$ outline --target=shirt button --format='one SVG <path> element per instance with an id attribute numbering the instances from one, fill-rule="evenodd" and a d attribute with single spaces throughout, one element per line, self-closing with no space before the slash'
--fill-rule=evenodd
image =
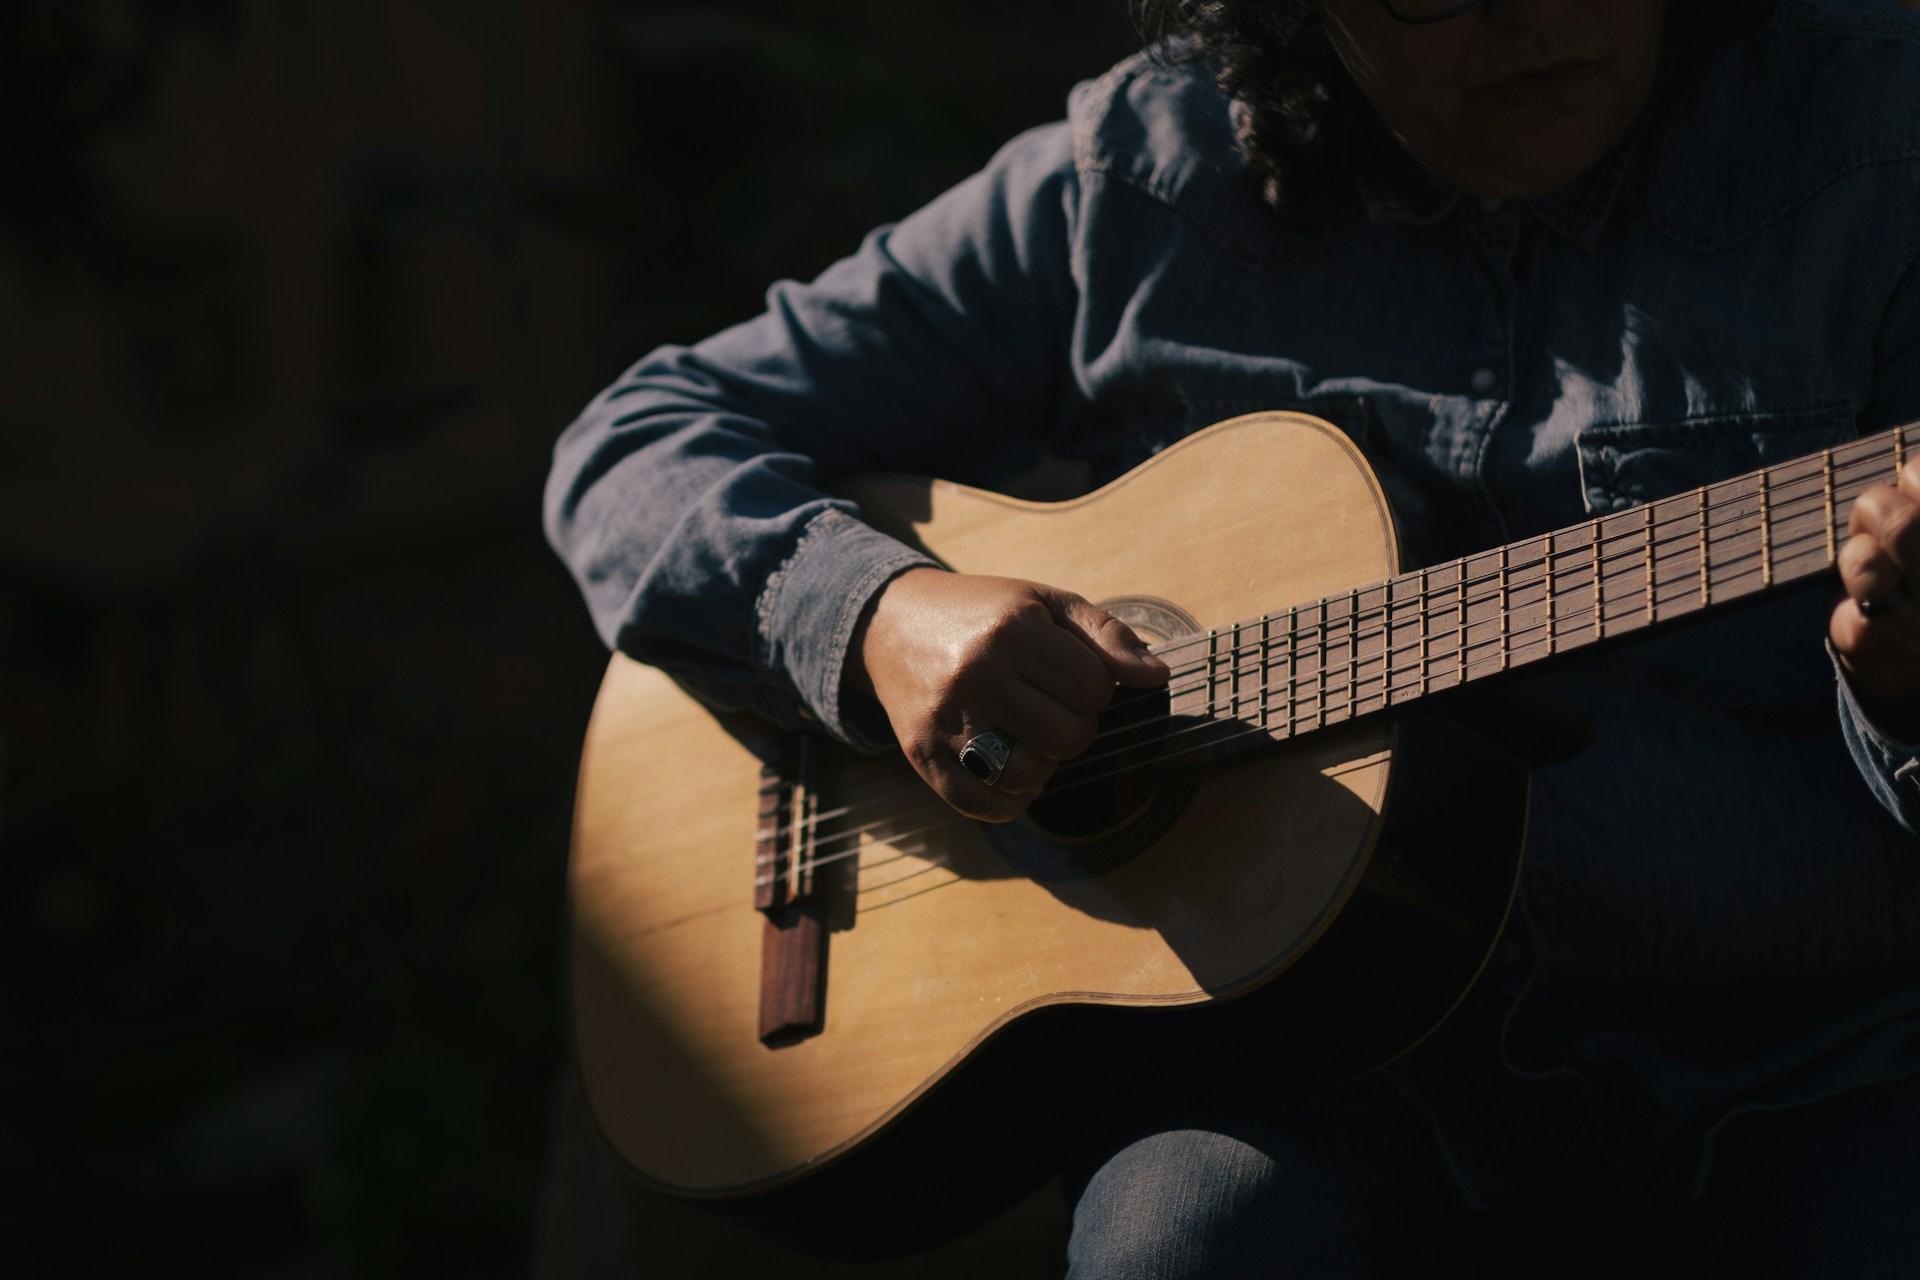
<path id="1" fill-rule="evenodd" d="M 1494 369 L 1483 367 L 1474 371 L 1471 377 L 1471 389 L 1477 394 L 1483 395 L 1492 391 L 1497 384 L 1498 379 Z"/>

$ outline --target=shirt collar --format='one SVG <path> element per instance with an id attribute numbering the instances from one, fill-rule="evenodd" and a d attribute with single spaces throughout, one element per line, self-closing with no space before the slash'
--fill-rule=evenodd
<path id="1" fill-rule="evenodd" d="M 1355 162 L 1354 179 L 1371 222 L 1431 225 L 1444 219 L 1462 199 L 1463 193 L 1430 173 L 1414 159 L 1368 108 L 1350 108 L 1346 124 Z"/>
<path id="2" fill-rule="evenodd" d="M 1466 195 L 1423 168 L 1368 110 L 1363 121 L 1353 121 L 1355 181 L 1371 222 L 1431 225 L 1445 219 Z M 1568 186 L 1521 203 L 1547 226 L 1580 249 L 1592 251 L 1620 195 L 1646 132 L 1654 104 L 1647 104 L 1624 135 L 1585 174 Z"/>
<path id="3" fill-rule="evenodd" d="M 1588 252 L 1594 250 L 1607 219 L 1618 200 L 1633 161 L 1648 130 L 1649 107 L 1644 107 L 1627 131 L 1589 171 L 1569 186 L 1525 202 L 1539 219 L 1571 243 Z"/>

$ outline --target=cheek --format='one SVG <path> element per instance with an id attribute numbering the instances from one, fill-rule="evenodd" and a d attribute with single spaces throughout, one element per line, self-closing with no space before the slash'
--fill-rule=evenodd
<path id="1" fill-rule="evenodd" d="M 1433 27 L 1409 26 L 1392 21 L 1377 0 L 1369 0 L 1337 16 L 1329 11 L 1329 29 L 1344 65 L 1391 131 L 1407 140 L 1451 136 L 1457 128 L 1462 106 L 1461 85 L 1466 81 L 1471 52 L 1466 23 L 1442 24 Z"/>

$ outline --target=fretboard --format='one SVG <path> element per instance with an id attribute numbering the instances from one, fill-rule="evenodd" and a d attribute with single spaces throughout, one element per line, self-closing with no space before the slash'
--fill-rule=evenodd
<path id="1" fill-rule="evenodd" d="M 1829 572 L 1846 538 L 1852 501 L 1871 485 L 1890 483 L 1920 438 L 1920 424 L 1912 424 L 1571 526 L 1162 645 L 1158 648 L 1172 669 L 1172 712 L 1183 721 L 1215 721 L 1237 737 L 1288 739 L 1627 635 L 1655 629 Z"/>

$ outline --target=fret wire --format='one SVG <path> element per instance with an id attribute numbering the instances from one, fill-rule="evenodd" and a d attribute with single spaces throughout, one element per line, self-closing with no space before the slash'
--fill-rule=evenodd
<path id="1" fill-rule="evenodd" d="M 1230 705 L 1228 716 L 1229 720 L 1238 721 L 1240 714 L 1241 686 L 1241 675 L 1240 666 L 1236 657 L 1229 675 Z M 1244 624 L 1237 620 L 1233 625 L 1233 652 L 1237 655 L 1241 646 Z"/>
<path id="2" fill-rule="evenodd" d="M 1271 633 L 1272 616 L 1264 613 L 1261 619 L 1262 626 L 1261 645 L 1261 728 L 1269 728 L 1271 723 L 1271 699 L 1273 691 Z M 1292 714 L 1293 706 L 1293 690 L 1289 679 L 1285 703 L 1288 719 L 1285 733 L 1289 739 L 1293 736 Z"/>
<path id="3" fill-rule="evenodd" d="M 1348 668 L 1348 676 L 1350 676 L 1350 691 L 1348 691 L 1348 706 L 1339 706 L 1333 709 L 1350 714 L 1357 714 L 1357 702 L 1359 702 L 1359 693 L 1357 693 L 1357 685 L 1359 685 L 1359 676 L 1357 676 L 1357 662 L 1351 659 Z M 1492 641 L 1471 641 L 1471 637 L 1463 637 L 1465 641 L 1465 649 L 1474 649 L 1500 641 L 1501 637 L 1497 637 Z M 1523 635 L 1535 629 L 1540 629 L 1540 624 L 1535 624 L 1529 628 L 1525 628 L 1520 631 L 1510 631 L 1502 639 L 1510 639 L 1515 635 Z M 1380 678 L 1383 686 L 1389 679 L 1383 669 Z M 1745 553 L 1742 558 L 1747 558 L 1758 553 Z M 1373 684 L 1373 677 L 1367 677 L 1366 683 Z M 1535 564 L 1544 564 L 1544 560 L 1536 560 Z M 1373 660 L 1373 656 L 1368 656 L 1362 660 Z M 1354 641 L 1350 640 L 1350 650 L 1354 645 Z M 1551 570 L 1556 575 L 1559 570 Z M 1349 634 L 1352 635 L 1352 627 Z M 1752 570 L 1745 570 L 1746 573 Z M 1374 695 L 1367 695 L 1368 698 Z"/>
<path id="4" fill-rule="evenodd" d="M 1662 545 L 1667 545 L 1675 540 L 1664 533 L 1657 532 L 1662 524 L 1667 524 L 1673 520 L 1682 520 L 1683 516 L 1676 514 L 1673 516 L 1659 516 L 1656 510 L 1648 510 L 1651 509 L 1656 509 L 1665 503 L 1670 503 L 1671 499 L 1662 499 L 1656 503 L 1650 503 L 1644 507 L 1644 523 L 1654 527 L 1653 541 Z M 1598 522 L 1592 522 L 1597 533 L 1596 544 L 1605 543 L 1623 535 L 1610 535 L 1603 530 Z M 1728 505 L 1738 505 L 1738 503 L 1709 503 L 1709 509 L 1718 509 L 1718 507 L 1728 507 Z M 1464 557 L 1463 560 L 1455 560 L 1455 564 L 1459 564 L 1464 577 L 1467 570 L 1467 561 Z M 1605 581 L 1605 572 L 1597 572 L 1596 577 L 1602 588 Z M 1491 581 L 1498 580 L 1498 574 L 1489 574 L 1486 580 Z M 1596 558 L 1607 558 L 1607 554 L 1600 550 Z M 1644 527 L 1640 532 L 1644 538 L 1647 537 L 1647 531 Z M 1558 558 L 1566 554 L 1554 552 L 1553 557 Z M 1509 570 L 1520 567 L 1509 562 Z M 1788 516 L 1788 518 L 1803 518 L 1800 513 L 1793 516 Z M 1644 560 L 1645 556 L 1645 552 L 1643 548 L 1639 555 Z M 1793 503 L 1793 501 L 1803 501 L 1803 499 L 1788 499 L 1789 503 Z M 1657 614 L 1657 597 L 1655 597 L 1655 614 Z M 1470 579 L 1465 585 L 1476 585 Z M 1807 516 L 1811 516 L 1812 512 L 1802 512 Z M 1853 466 L 1854 462 L 1847 462 L 1847 466 Z M 1678 497 L 1688 497 L 1688 495 L 1675 495 Z M 1805 499 L 1805 501 L 1811 501 L 1811 495 L 1809 495 L 1809 499 Z M 1695 495 L 1695 503 L 1697 503 L 1697 495 Z M 1628 555 L 1628 553 L 1620 553 L 1620 555 Z M 1601 597 L 1603 597 L 1603 589 L 1601 589 Z M 1427 595 L 1432 595 L 1429 590 Z"/>
<path id="5" fill-rule="evenodd" d="M 1263 613 L 1260 617 L 1259 663 L 1258 668 L 1259 682 L 1257 694 L 1259 706 L 1259 725 L 1264 730 L 1270 729 L 1271 698 L 1273 690 L 1269 666 L 1271 651 L 1271 614 Z"/>
<path id="6" fill-rule="evenodd" d="M 1835 510 L 1832 449 L 1821 450 L 1822 472 L 1825 505 L 1827 556 L 1829 563 L 1836 562 L 1835 536 L 1836 515 Z"/>
<path id="7" fill-rule="evenodd" d="M 1594 637 L 1596 642 L 1604 639 L 1605 634 L 1604 593 L 1604 562 L 1603 550 L 1604 534 L 1600 518 L 1589 523 L 1593 533 L 1591 545 L 1593 549 L 1594 603 Z"/>
<path id="8" fill-rule="evenodd" d="M 1542 588 L 1540 594 L 1548 607 L 1548 657 L 1553 656 L 1553 535 L 1548 532 L 1548 557 L 1545 562 L 1548 567 L 1548 576 L 1539 581 Z"/>
<path id="9" fill-rule="evenodd" d="M 1281 693 L 1285 718 L 1284 733 L 1289 738 L 1295 736 L 1298 699 L 1297 672 L 1298 645 L 1289 644 L 1283 654 L 1287 663 L 1287 672 Z M 1266 679 L 1270 687 L 1274 682 L 1274 661 L 1272 657 L 1271 615 L 1267 615 L 1264 625 L 1266 629 L 1262 641 L 1265 658 L 1263 669 L 1268 673 Z M 1289 632 L 1296 622 L 1297 606 L 1290 606 L 1287 615 Z"/>
<path id="10" fill-rule="evenodd" d="M 1509 663 L 1507 656 L 1507 607 L 1509 603 L 1507 592 L 1507 549 L 1501 544 L 1500 555 L 1500 671 L 1505 672 Z"/>
<path id="11" fill-rule="evenodd" d="M 1356 713 L 1357 693 L 1357 674 L 1359 662 L 1358 637 L 1359 589 L 1355 588 L 1351 594 L 1348 619 L 1348 640 L 1350 657 L 1349 672 L 1349 685 L 1347 706 L 1349 719 Z"/>
<path id="12" fill-rule="evenodd" d="M 1464 684 L 1467 680 L 1467 648 L 1466 639 L 1469 622 L 1466 590 L 1467 576 L 1466 560 L 1462 558 L 1459 563 L 1458 601 L 1459 631 L 1462 639 L 1458 647 L 1456 684 Z"/>
<path id="13" fill-rule="evenodd" d="M 1594 549 L 1594 553 L 1597 560 L 1601 553 L 1599 547 L 1600 542 L 1615 540 L 1623 535 L 1615 534 L 1609 535 L 1604 533 L 1599 527 L 1600 521 L 1590 521 L 1585 527 L 1591 529 L 1599 536 L 1595 538 Z M 1709 507 L 1722 507 L 1730 505 L 1736 505 L 1738 502 L 1723 502 L 1715 504 L 1710 502 Z M 1870 461 L 1870 459 L 1857 459 L 1852 462 L 1841 464 L 1844 466 L 1854 466 L 1863 461 Z M 1462 567 L 1463 576 L 1465 572 L 1465 560 L 1451 562 Z M 1839 496 L 1839 482 L 1836 477 L 1835 483 L 1836 503 Z M 1598 575 L 1603 588 L 1605 574 Z M 1790 503 L 1802 500 L 1798 499 L 1789 498 L 1786 500 Z M 1700 495 L 1697 494 L 1693 495 L 1697 504 L 1699 500 Z M 1659 540 L 1663 542 L 1671 541 L 1663 536 Z M 1556 552 L 1554 554 L 1556 558 L 1560 557 L 1564 553 Z M 1656 524 L 1664 523 L 1667 521 L 1661 520 L 1656 520 Z M 1351 591 L 1347 593 L 1350 597 L 1357 593 Z M 1683 498 L 1690 495 L 1674 495 L 1677 497 Z M 1811 481 L 1813 477 L 1809 476 L 1803 479 Z M 1427 595 L 1431 598 L 1432 592 L 1430 588 Z M 1496 575 L 1489 575 L 1489 580 L 1492 580 Z M 1806 461 L 1810 462 L 1813 460 L 1810 456 Z M 1807 512 L 1806 515 L 1811 516 L 1813 512 Z M 1770 504 L 1770 514 L 1773 505 L 1778 504 Z M 1671 500 L 1664 499 L 1660 502 L 1666 502 Z M 1660 504 L 1651 504 L 1657 507 Z M 1812 495 L 1808 495 L 1809 501 Z M 1472 585 L 1471 581 L 1466 585 Z M 1604 596 L 1604 590 L 1600 593 Z M 1681 518 L 1676 516 L 1675 519 Z"/>
<path id="14" fill-rule="evenodd" d="M 1820 456 L 1823 504 L 1822 509 L 1826 516 L 1820 529 L 1787 534 L 1783 539 L 1781 549 L 1785 554 L 1784 563 L 1791 563 L 1800 556 L 1816 554 L 1812 549 L 1787 551 L 1791 546 L 1810 537 L 1818 537 L 1823 540 L 1830 562 L 1837 548 L 1838 502 L 1839 497 L 1833 457 L 1834 451 L 1828 450 Z M 1769 477 L 1760 477 L 1763 492 L 1759 499 L 1766 514 L 1760 529 L 1761 543 L 1755 550 L 1741 553 L 1728 563 L 1746 561 L 1758 555 L 1769 562 L 1774 556 L 1771 536 L 1772 504 L 1763 489 L 1769 484 Z M 1560 555 L 1549 544 L 1546 554 L 1539 563 L 1543 567 L 1545 590 L 1550 592 L 1554 590 L 1552 582 L 1559 575 L 1553 563 Z M 1597 570 L 1600 553 L 1597 540 L 1589 550 L 1596 565 L 1596 604 L 1604 597 L 1598 588 L 1603 584 L 1604 575 Z M 1790 529 L 1802 526 L 1815 515 L 1812 511 L 1794 513 L 1787 517 Z M 1463 561 L 1460 581 L 1453 585 L 1456 599 L 1465 599 L 1468 569 Z M 1861 461 L 1877 462 L 1884 466 L 1884 452 L 1875 452 L 1873 457 L 1864 459 L 1857 457 L 1840 465 L 1850 467 Z M 1359 632 L 1355 617 L 1349 643 L 1357 653 Z M 1216 635 L 1210 657 L 1218 659 L 1218 651 Z M 1885 441 L 1875 441 L 1871 447 L 1884 451 Z M 1501 594 L 1504 598 L 1508 593 L 1506 582 L 1501 583 Z M 1711 504 L 1717 506 L 1740 505 L 1736 502 Z M 1858 496 L 1855 492 L 1844 495 L 1850 500 Z M 1357 681 L 1357 673 L 1350 673 L 1350 680 Z M 1354 588 L 1352 594 L 1356 599 L 1360 589 Z M 1502 561 L 1506 560 L 1505 548 L 1502 548 Z M 1790 484 L 1799 483 L 1797 479 L 1783 482 Z M 1789 505 L 1800 500 L 1788 498 Z M 1503 634 L 1509 634 L 1504 626 L 1503 618 Z M 1741 573 L 1751 573 L 1750 568 Z M 1389 660 L 1391 654 L 1389 637 Z"/>
<path id="15" fill-rule="evenodd" d="M 1841 461 L 1836 468 L 1834 456 L 1837 450 L 1828 450 L 1817 456 L 1821 464 L 1822 502 L 1833 510 L 1834 518 L 1824 529 L 1831 546 L 1838 519 L 1838 503 L 1843 496 L 1849 499 L 1857 495 L 1843 492 L 1839 475 L 1842 468 L 1852 468 L 1884 458 L 1885 441 L 1855 441 L 1857 456 Z M 1606 535 L 1600 520 L 1589 521 L 1587 526 L 1596 536 L 1587 550 L 1595 562 L 1595 596 L 1604 604 L 1604 580 L 1606 575 L 1599 563 L 1604 556 L 1600 545 L 1621 535 Z M 1504 563 L 1504 574 L 1489 575 L 1489 581 L 1501 581 L 1496 594 L 1511 601 L 1513 589 L 1512 583 L 1501 579 L 1508 578 L 1516 567 L 1508 556 L 1509 547 L 1495 549 Z M 1362 636 L 1358 623 L 1358 597 L 1365 588 L 1355 588 L 1346 593 L 1353 604 L 1354 615 L 1349 619 L 1350 631 L 1349 646 L 1356 649 Z M 1456 599 L 1466 595 L 1466 589 L 1471 583 L 1468 578 L 1467 559 L 1453 562 L 1460 567 L 1462 576 L 1460 582 L 1451 586 Z M 1737 506 L 1740 500 L 1709 502 L 1703 491 L 1694 493 L 1696 508 L 1703 504 L 1711 510 L 1729 506 Z M 1545 564 L 1549 558 L 1556 560 L 1563 558 L 1566 553 L 1559 551 L 1550 551 L 1548 555 L 1529 563 L 1526 568 Z M 1776 506 L 1769 496 L 1768 552 L 1771 559 L 1771 524 Z M 1783 517 L 1789 520 L 1798 520 L 1814 517 L 1813 510 Z M 1872 455 L 1857 454 L 1858 445 L 1869 445 L 1877 451 Z M 1846 486 L 1864 488 L 1873 481 L 1847 480 Z M 1214 661 L 1225 655 L 1218 654 L 1217 636 L 1211 636 Z M 1670 550 L 1674 540 L 1661 535 L 1656 541 Z M 1422 605 L 1433 598 L 1434 592 L 1430 586 L 1423 591 Z M 1549 580 L 1558 578 L 1562 571 L 1548 567 Z M 1787 498 L 1789 503 L 1812 500 L 1812 494 L 1803 499 Z M 1809 482 L 1813 479 L 1812 475 L 1786 483 L 1797 483 L 1802 479 Z M 1302 639 L 1295 628 L 1290 640 Z M 1430 616 L 1430 610 L 1423 609 L 1423 616 Z M 1642 518 L 1651 520 L 1652 512 Z M 1513 633 L 1508 629 L 1509 643 Z M 1783 468 L 1794 464 L 1778 464 Z M 1800 461 L 1813 462 L 1811 457 Z M 1749 574 L 1752 568 L 1740 571 Z M 1659 503 L 1646 505 L 1658 507 Z M 1657 525 L 1666 521 L 1654 521 Z"/>
<path id="16" fill-rule="evenodd" d="M 1210 720 L 1215 718 L 1218 662 L 1218 628 L 1209 628 L 1205 718 Z"/>
<path id="17" fill-rule="evenodd" d="M 1704 486 L 1696 491 L 1698 496 L 1699 548 L 1699 573 L 1701 602 L 1703 607 L 1710 606 L 1710 601 L 1708 518 L 1706 496 L 1706 490 Z"/>
<path id="18" fill-rule="evenodd" d="M 1642 553 L 1645 560 L 1645 610 L 1649 626 L 1657 621 L 1657 604 L 1653 557 L 1653 524 L 1654 502 L 1643 505 L 1643 536 L 1645 545 Z"/>
<path id="19" fill-rule="evenodd" d="M 1421 696 L 1425 696 L 1430 690 L 1429 676 L 1430 630 L 1423 615 L 1420 620 L 1420 679 L 1419 684 Z M 1429 583 L 1428 570 L 1423 568 L 1419 571 L 1420 581 L 1420 597 L 1423 602 L 1426 597 Z"/>
<path id="20" fill-rule="evenodd" d="M 1363 661 L 1390 661 L 1403 649 L 1410 648 L 1414 642 L 1410 642 L 1409 646 L 1388 647 L 1383 654 L 1368 654 L 1359 660 Z M 1524 567 L 1541 569 L 1553 579 L 1573 570 L 1554 568 L 1548 568 L 1544 559 L 1531 562 Z M 1361 634 L 1355 629 L 1350 631 L 1349 642 L 1350 650 L 1357 649 L 1357 640 Z M 1236 658 L 1240 656 L 1222 652 L 1217 655 L 1220 660 L 1224 660 L 1231 656 Z M 1759 554 L 1755 551 L 1746 553 L 1737 558 L 1743 560 Z M 1367 638 L 1383 634 L 1381 631 L 1364 633 Z M 1540 629 L 1542 624 L 1536 624 L 1525 629 L 1528 631 Z M 1241 646 L 1244 651 L 1251 651 L 1252 646 L 1249 644 Z M 1555 557 L 1559 558 L 1569 553 L 1555 552 Z M 1543 584 L 1549 579 L 1543 578 L 1534 580 Z M 1518 632 L 1509 631 L 1509 639 Z M 1669 544 L 1677 540 L 1665 539 Z M 1522 585 L 1530 586 L 1536 583 L 1530 582 Z M 1753 572 L 1750 568 L 1740 572 Z M 1429 613 L 1427 616 L 1430 621 L 1433 615 Z M 1241 667 L 1243 675 L 1246 669 Z M 1487 599 L 1493 599 L 1490 595 Z"/>
<path id="21" fill-rule="evenodd" d="M 1287 614 L 1287 628 L 1284 634 L 1287 639 L 1286 655 L 1288 663 L 1287 678 L 1285 686 L 1287 730 L 1290 737 L 1299 732 L 1303 698 L 1300 686 L 1299 663 L 1299 646 L 1293 639 L 1299 632 L 1299 605 L 1289 606 Z M 1324 661 L 1323 652 L 1319 660 Z"/>
<path id="22" fill-rule="evenodd" d="M 1769 496 L 1769 469 L 1762 468 L 1759 472 L 1759 519 L 1760 523 L 1763 589 L 1773 586 L 1772 571 Z"/>
<path id="23" fill-rule="evenodd" d="M 1319 607 L 1319 661 L 1317 673 L 1317 706 L 1316 725 L 1326 724 L 1327 692 L 1327 654 L 1329 642 L 1329 635 L 1326 605 L 1323 601 Z"/>

